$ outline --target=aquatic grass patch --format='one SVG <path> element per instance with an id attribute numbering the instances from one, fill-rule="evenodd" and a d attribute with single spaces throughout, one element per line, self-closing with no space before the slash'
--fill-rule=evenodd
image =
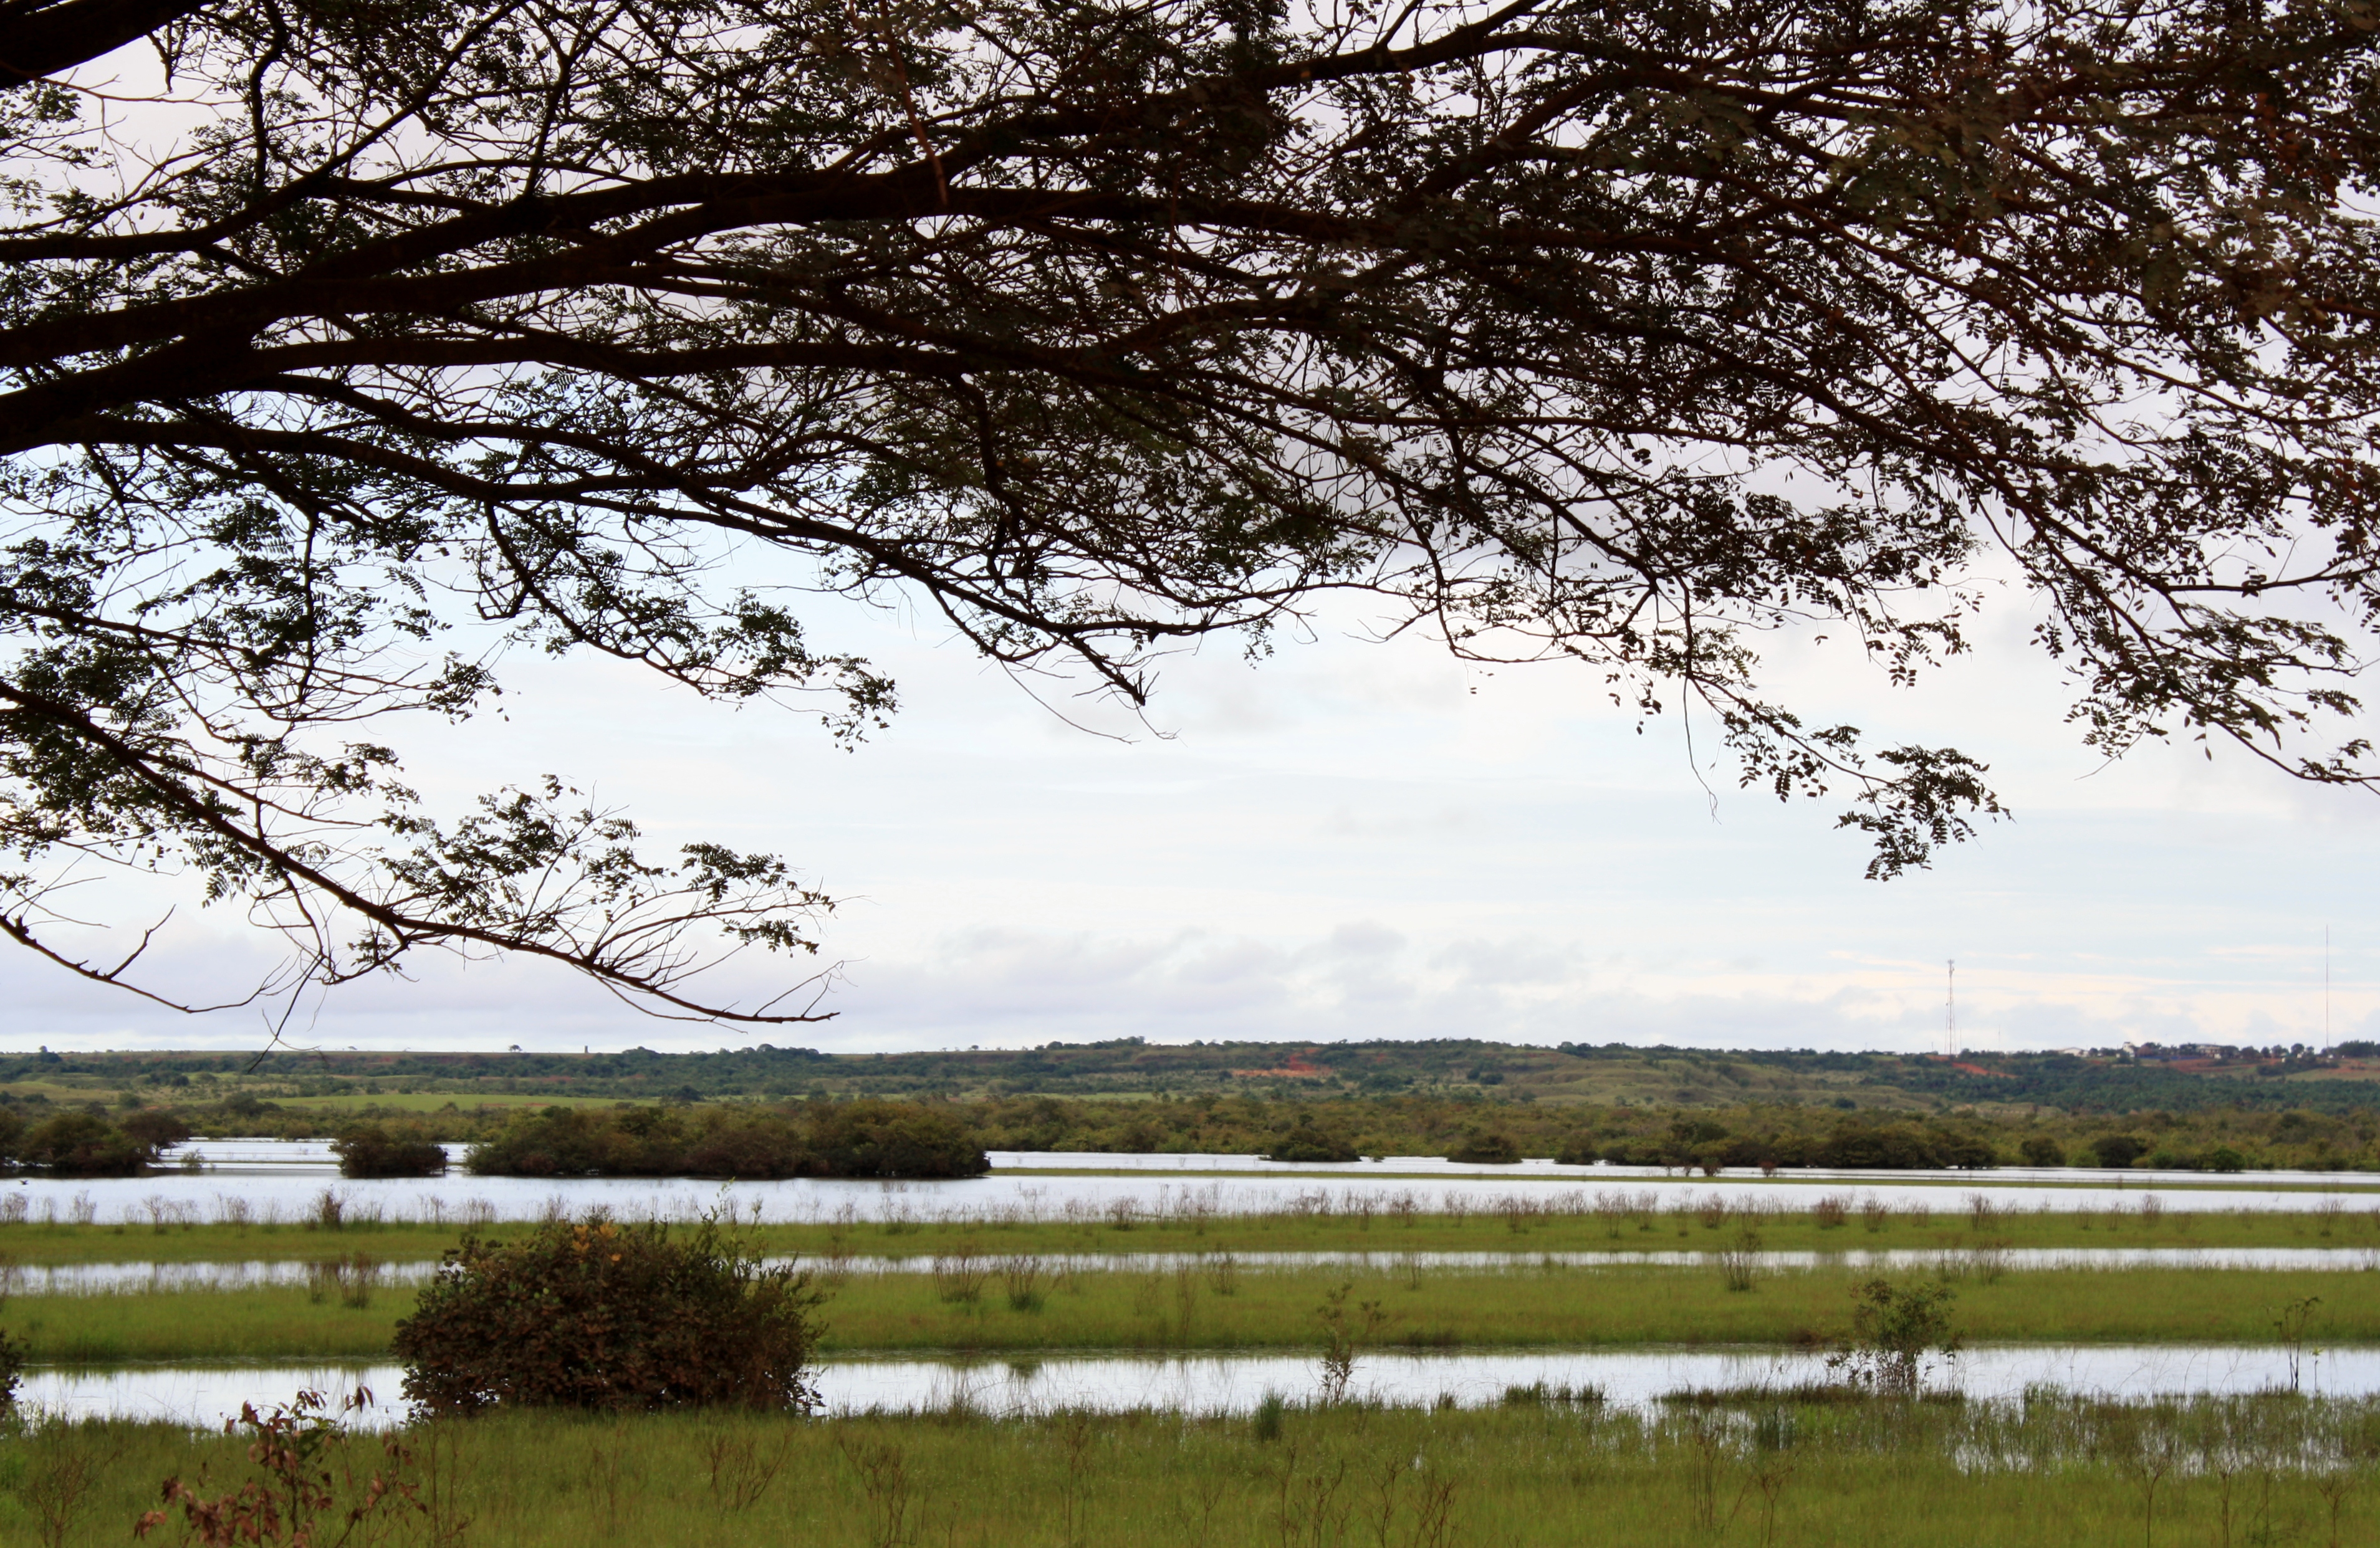
<path id="1" fill-rule="evenodd" d="M 2380 1534 L 2375 1405 L 2269 1396 L 2186 1403 L 2120 1404 L 2040 1396 L 2010 1403 L 1804 1402 L 1757 1393 L 1741 1401 L 1628 1409 L 1587 1402 L 1521 1401 L 1477 1409 L 1276 1404 L 1254 1417 L 1197 1417 L 1158 1411 L 1001 1418 L 966 1410 L 819 1421 L 713 1412 L 626 1416 L 506 1412 L 412 1431 L 407 1472 L 440 1510 L 392 1518 L 389 1544 L 501 1544 L 507 1548 L 622 1542 L 655 1548 L 733 1543 L 832 1548 L 1097 1542 L 1126 1548 L 1279 1548 L 1294 1543 L 1398 1548 L 1598 1543 L 1632 1548 L 1706 1548 L 1714 1542 L 1905 1548 L 2072 1548 L 2073 1544 L 2364 1543 Z M 30 1499 L 78 1461 L 83 1487 L 57 1540 L 63 1545 L 122 1544 L 167 1477 L 203 1478 L 218 1492 L 249 1476 L 246 1436 L 119 1423 L 37 1428 L 41 1449 L 12 1445 L 0 1480 L 0 1539 L 42 1542 Z M 384 1457 L 379 1436 L 352 1435 L 331 1464 Z"/>

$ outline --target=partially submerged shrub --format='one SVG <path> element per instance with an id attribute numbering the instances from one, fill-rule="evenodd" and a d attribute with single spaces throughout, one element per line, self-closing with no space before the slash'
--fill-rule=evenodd
<path id="1" fill-rule="evenodd" d="M 1275 1162 L 1309 1164 L 1354 1162 L 1360 1158 L 1358 1152 L 1343 1139 L 1318 1128 L 1310 1115 L 1301 1115 L 1291 1130 L 1273 1143 L 1267 1158 Z"/>
<path id="2" fill-rule="evenodd" d="M 1465 1164 L 1504 1165 L 1517 1164 L 1522 1158 L 1518 1146 L 1510 1137 L 1500 1132 L 1473 1131 L 1466 1133 L 1448 1154 L 1447 1159 L 1452 1162 Z"/>
<path id="3" fill-rule="evenodd" d="M 2099 1167 L 2118 1169 L 2130 1168 L 2147 1148 L 2141 1140 L 2131 1135 L 2117 1133 L 2100 1136 L 2090 1143 L 2089 1147 Z"/>
<path id="4" fill-rule="evenodd" d="M 1880 1278 L 1859 1285 L 1853 1291 L 1854 1304 L 1852 1334 L 1846 1347 L 1829 1358 L 1828 1365 L 1856 1385 L 1890 1397 L 1915 1397 L 1932 1355 L 1955 1355 L 1961 1341 L 1952 1325 L 1949 1309 L 1956 1291 L 1945 1283 L 1897 1286 Z"/>
<path id="5" fill-rule="evenodd" d="M 126 1113 L 115 1121 L 116 1130 L 128 1140 L 147 1149 L 152 1161 L 164 1151 L 189 1139 L 193 1131 L 190 1124 L 177 1113 L 161 1108 L 141 1108 Z"/>
<path id="6" fill-rule="evenodd" d="M 980 1176 L 990 1168 L 986 1153 L 956 1119 L 925 1105 L 864 1100 L 809 1107 L 809 1147 L 817 1176 L 865 1178 L 950 1178 Z"/>
<path id="7" fill-rule="evenodd" d="M 871 1101 L 816 1105 L 793 1110 L 717 1108 L 698 1111 L 650 1107 L 625 1107 L 606 1111 L 551 1107 L 516 1119 L 498 1137 L 475 1148 L 467 1165 L 478 1175 L 539 1176 L 705 1176 L 758 1179 L 799 1177 L 957 1178 L 979 1176 L 989 1169 L 989 1158 L 956 1119 L 920 1104 Z"/>
<path id="8" fill-rule="evenodd" d="M 339 1158 L 342 1176 L 362 1179 L 443 1176 L 449 1166 L 443 1145 L 416 1134 L 392 1133 L 380 1124 L 358 1124 L 334 1141 L 331 1148 Z"/>
<path id="9" fill-rule="evenodd" d="M 807 1412 L 817 1401 L 808 1368 L 817 1337 L 815 1296 L 803 1274 L 761 1265 L 713 1221 L 677 1230 L 661 1222 L 624 1225 L 594 1215 L 540 1226 L 525 1239 L 497 1244 L 471 1236 L 449 1253 L 411 1315 L 398 1324 L 393 1350 L 405 1366 L 404 1394 L 430 1414 L 465 1413 L 499 1405 L 635 1410 L 716 1406 Z"/>
<path id="10" fill-rule="evenodd" d="M 15 1159 L 21 1165 L 43 1169 L 60 1177 L 138 1176 L 154 1163 L 159 1146 L 138 1140 L 97 1114 L 77 1111 L 57 1114 L 34 1126 L 17 1143 Z"/>

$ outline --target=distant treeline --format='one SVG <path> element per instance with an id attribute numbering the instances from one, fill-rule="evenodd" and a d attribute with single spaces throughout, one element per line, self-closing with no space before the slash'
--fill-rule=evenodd
<path id="1" fill-rule="evenodd" d="M 1254 1094 L 1321 1098 L 1462 1095 L 1702 1107 L 1853 1097 L 1860 1107 L 2045 1107 L 2123 1113 L 2242 1107 L 2342 1113 L 2380 1110 L 2380 1080 L 2339 1078 L 2338 1061 L 2299 1046 L 2192 1052 L 1970 1054 L 1952 1059 L 1912 1054 L 1804 1050 L 1736 1050 L 1579 1044 L 1547 1048 L 1461 1038 L 1316 1044 L 1220 1041 L 1173 1045 L 1122 1038 L 1031 1048 L 845 1055 L 760 1045 L 680 1055 L 638 1048 L 605 1053 L 329 1052 L 254 1056 L 188 1052 L 0 1053 L 0 1085 L 64 1088 L 104 1100 L 132 1091 L 147 1101 L 209 1103 L 244 1091 L 265 1096 L 450 1095 L 468 1107 L 475 1095 L 567 1096 L 644 1102 L 745 1099 L 783 1104 L 823 1096 L 894 1098 Z M 2335 1051 L 2350 1062 L 2380 1057 L 2370 1042 L 2343 1042 Z"/>
<path id="2" fill-rule="evenodd" d="M 2380 1169 L 2373 1117 L 2244 1111 L 1998 1119 L 1957 1114 L 1920 1118 L 1803 1107 L 1703 1110 L 1597 1109 L 1417 1098 L 1294 1102 L 1204 1095 L 1125 1103 L 1041 1097 L 960 1102 L 810 1102 L 774 1107 L 728 1104 L 563 1110 L 517 1119 L 473 1153 L 472 1169 L 515 1175 L 972 1176 L 983 1170 L 983 1151 L 1255 1154 L 1312 1163 L 1394 1155 L 1440 1155 L 1488 1165 L 1535 1157 L 1706 1170 L 1806 1167 L 1904 1169 L 2081 1166 L 2232 1171 L 2246 1168 Z"/>
<path id="3" fill-rule="evenodd" d="M 1270 1100 L 1254 1095 L 1204 1094 L 1134 1101 L 1089 1101 L 1051 1096 L 910 1102 L 872 1099 L 634 1104 L 417 1113 L 310 1114 L 249 1099 L 177 1108 L 29 1110 L 0 1105 L 0 1163 L 80 1176 L 139 1171 L 184 1134 L 333 1137 L 350 1176 L 423 1175 L 445 1166 L 437 1141 L 473 1142 L 472 1171 L 516 1176 L 965 1177 L 982 1173 L 987 1151 L 1254 1154 L 1309 1164 L 1384 1155 L 1441 1155 L 1489 1165 L 1532 1157 L 1710 1170 L 1803 1167 L 1915 1169 L 2077 1166 L 2203 1169 L 2380 1170 L 2380 1115 L 2240 1108 L 2013 1117 L 1949 1112 L 1927 1115 L 1802 1105 L 1708 1107 L 1594 1107 L 1428 1097 Z"/>
<path id="4" fill-rule="evenodd" d="M 1415 1098 L 1281 1103 L 1203 1095 L 1126 1104 L 1040 1097 L 948 1105 L 991 1150 L 1244 1153 L 1312 1161 L 1389 1155 L 1448 1155 L 1483 1163 L 1528 1157 L 1703 1169 L 1824 1167 L 1907 1169 L 2039 1166 L 2137 1166 L 2178 1169 L 2380 1169 L 2380 1115 L 2232 1109 L 1998 1119 L 1961 1114 L 1923 1117 L 1803 1106 L 1702 1108 L 1594 1107 Z"/>
<path id="5" fill-rule="evenodd" d="M 606 1110 L 552 1107 L 516 1119 L 470 1153 L 468 1169 L 480 1175 L 651 1177 L 686 1176 L 747 1179 L 828 1178 L 965 1178 L 982 1175 L 990 1166 L 982 1148 L 950 1106 L 859 1100 L 775 1108 L 749 1107 L 626 1107 Z"/>

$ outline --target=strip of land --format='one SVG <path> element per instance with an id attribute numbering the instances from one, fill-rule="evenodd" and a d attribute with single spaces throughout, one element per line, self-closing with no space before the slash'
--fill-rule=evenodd
<path id="1" fill-rule="evenodd" d="M 2289 1213 L 2123 1209 L 2019 1211 L 1953 1195 L 1934 1210 L 1864 1209 L 1849 1188 L 1825 1203 L 1780 1201 L 1773 1210 L 1721 1206 L 1689 1190 L 1614 1189 L 1612 1208 L 1572 1213 L 1523 1200 L 1457 1215 L 1402 1212 L 1378 1199 L 1362 1214 L 1340 1203 L 1262 1215 L 1230 1215 L 1178 1203 L 1163 1215 L 1111 1209 L 1069 1220 L 1031 1220 L 991 1214 L 948 1219 L 908 1217 L 822 1224 L 758 1224 L 739 1233 L 758 1252 L 811 1257 L 1188 1252 L 1668 1252 L 1735 1246 L 1748 1228 L 1767 1250 L 1817 1252 L 1912 1249 L 2154 1247 L 2380 1249 L 2380 1205 L 2356 1203 Z M 383 1262 L 434 1260 L 461 1239 L 460 1227 L 350 1218 L 335 1230 L 307 1223 L 232 1225 L 169 1220 L 161 1225 L 0 1224 L 0 1266 L 113 1262 L 285 1261 L 363 1252 Z M 496 1240 L 531 1228 L 512 1221 L 480 1228 Z"/>
<path id="2" fill-rule="evenodd" d="M 1874 1276 L 1836 1267 L 1773 1274 L 1734 1290 L 1718 1269 L 1639 1268 L 1354 1276 L 1316 1271 L 1252 1274 L 1220 1262 L 1167 1273 L 1005 1274 L 986 1269 L 824 1280 L 822 1352 L 1311 1349 L 1324 1341 L 1320 1314 L 1330 1293 L 1350 1285 L 1344 1313 L 1367 1345 L 1381 1348 L 1582 1348 L 1655 1345 L 1829 1345 L 1848 1335 L 1854 1288 Z M 2296 1336 L 2318 1348 L 2380 1343 L 2380 1276 L 2367 1270 L 2288 1272 L 2121 1270 L 1994 1274 L 1987 1269 L 1954 1277 L 1956 1328 L 1977 1342 L 2238 1344 L 2274 1343 L 2288 1308 L 2311 1306 Z M 352 1305 L 331 1284 L 317 1288 L 20 1297 L 6 1306 L 4 1323 L 42 1363 L 201 1362 L 383 1357 L 415 1291 L 382 1287 Z"/>

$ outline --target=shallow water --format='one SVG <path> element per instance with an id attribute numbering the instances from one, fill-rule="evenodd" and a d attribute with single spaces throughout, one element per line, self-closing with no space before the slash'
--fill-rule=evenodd
<path id="1" fill-rule="evenodd" d="M 991 1414 L 1034 1413 L 1057 1409 L 1156 1409 L 1199 1414 L 1248 1412 L 1272 1392 L 1297 1402 L 1316 1395 L 1319 1373 L 1313 1358 L 1284 1354 L 1189 1354 L 1172 1358 L 1073 1356 L 1004 1360 L 845 1359 L 822 1362 L 818 1382 L 829 1411 L 917 1411 L 961 1403 Z M 1357 1363 L 1350 1395 L 1396 1404 L 1489 1405 L 1513 1386 L 1594 1388 L 1613 1404 L 1641 1404 L 1683 1389 L 1790 1386 L 1828 1377 L 1822 1355 L 1803 1350 L 1667 1348 L 1364 1355 Z M 402 1413 L 401 1372 L 396 1366 L 285 1366 L 236 1368 L 158 1366 L 97 1371 L 42 1369 L 28 1373 L 19 1400 L 46 1411 L 218 1425 L 249 1403 L 287 1402 L 305 1388 L 341 1396 L 363 1385 L 376 1397 L 364 1421 L 390 1423 Z M 2129 1397 L 2242 1393 L 2290 1385 L 2290 1356 L 2279 1348 L 2065 1347 L 2011 1346 L 1972 1349 L 1933 1373 L 1932 1385 L 1958 1387 L 1976 1397 L 2014 1398 L 2034 1387 Z M 2297 1381 L 2308 1392 L 2339 1397 L 2380 1394 L 2380 1348 L 2305 1352 Z"/>
<path id="2" fill-rule="evenodd" d="M 1965 1273 L 2149 1268 L 2180 1271 L 2380 1272 L 2380 1247 L 1995 1249 L 1761 1252 L 1745 1254 L 1763 1275 L 1828 1269 Z M 1227 1255 L 1237 1270 L 1256 1274 L 1324 1268 L 1355 1274 L 1596 1272 L 1644 1267 L 1718 1269 L 1722 1254 L 1713 1251 L 1636 1252 L 1235 1252 Z M 300 1259 L 226 1262 L 122 1262 L 0 1267 L 0 1293 L 25 1297 L 168 1292 L 225 1292 L 308 1285 L 313 1265 Z M 935 1273 L 965 1258 L 989 1270 L 1014 1255 L 993 1252 L 904 1256 L 771 1257 L 765 1262 L 829 1273 L 867 1276 Z M 1032 1255 L 1045 1273 L 1161 1273 L 1214 1267 L 1225 1253 L 1121 1252 Z M 428 1279 L 435 1259 L 374 1263 L 375 1283 L 409 1286 Z"/>
<path id="3" fill-rule="evenodd" d="M 1984 1194 L 2000 1210 L 2305 1211 L 2330 1198 L 2359 1218 L 2380 1208 L 2380 1176 L 2366 1173 L 2243 1175 L 2216 1183 L 2206 1174 L 2010 1168 L 1985 1173 L 1812 1173 L 1674 1178 L 1643 1167 L 1558 1167 L 1548 1162 L 1468 1169 L 1427 1156 L 1326 1167 L 1278 1167 L 1251 1156 L 994 1152 L 991 1176 L 957 1181 L 884 1182 L 810 1179 L 726 1183 L 707 1179 L 473 1178 L 342 1180 L 325 1142 L 198 1141 L 173 1155 L 204 1169 L 137 1179 L 26 1179 L 0 1187 L 0 1218 L 138 1225 L 249 1217 L 293 1222 L 313 1217 L 327 1191 L 348 1214 L 454 1225 L 471 1219 L 523 1219 L 603 1207 L 623 1217 L 688 1218 L 722 1206 L 769 1221 L 1099 1220 L 1123 1210 L 1141 1218 L 1274 1213 L 1490 1212 L 1508 1200 L 1585 1214 L 1603 1202 L 1673 1209 L 1685 1201 L 1803 1210 L 1821 1196 L 1959 1215 L 1970 1194 Z M 1075 1167 L 1103 1167 L 1110 1175 L 1065 1175 Z"/>

